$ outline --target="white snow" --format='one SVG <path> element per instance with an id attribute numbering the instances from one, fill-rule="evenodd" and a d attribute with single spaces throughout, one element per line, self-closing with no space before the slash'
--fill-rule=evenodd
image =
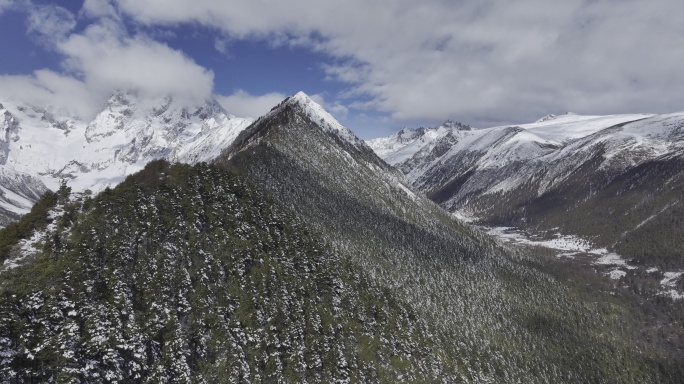
<path id="1" fill-rule="evenodd" d="M 420 151 L 427 151 L 432 149 L 432 144 L 438 141 L 448 134 L 457 131 L 452 128 L 443 125 L 436 128 L 412 130 L 407 128 L 387 137 L 370 140 L 366 142 L 381 158 L 391 165 L 399 164 L 411 158 Z"/>
<path id="2" fill-rule="evenodd" d="M 661 280 L 660 284 L 664 287 L 673 287 L 676 283 L 676 281 L 684 272 L 665 272 L 664 274 L 664 278 Z"/>
<path id="3" fill-rule="evenodd" d="M 636 267 L 628 265 L 627 261 L 623 259 L 620 255 L 614 253 L 610 253 L 607 249 L 603 248 L 590 250 L 590 253 L 601 255 L 601 257 L 594 262 L 594 264 L 601 265 L 616 265 L 624 267 L 628 269 L 636 269 Z"/>
<path id="4" fill-rule="evenodd" d="M 618 280 L 623 277 L 626 276 L 626 272 L 617 268 L 608 272 L 607 275 L 608 275 L 610 279 L 617 280 Z"/>
<path id="5" fill-rule="evenodd" d="M 413 200 L 417 200 L 417 196 L 411 190 L 405 186 L 400 182 L 398 182 L 397 181 L 396 186 L 403 191 Z"/>
<path id="6" fill-rule="evenodd" d="M 604 148 L 602 169 L 619 169 L 640 164 L 667 154 L 678 153 L 684 157 L 684 132 L 680 129 L 684 122 L 684 112 L 666 115 L 634 114 L 599 116 L 585 116 L 573 114 L 562 115 L 528 124 L 461 131 L 442 127 L 415 130 L 405 129 L 387 137 L 369 140 L 368 145 L 389 164 L 400 166 L 410 180 L 420 188 L 430 188 L 429 183 L 443 183 L 468 171 L 479 174 L 498 171 L 516 163 L 516 171 L 494 177 L 482 179 L 476 176 L 463 187 L 461 197 L 469 193 L 488 194 L 513 190 L 528 181 L 530 175 L 540 174 L 538 194 L 542 194 L 568 177 L 600 148 Z M 447 150 L 433 151 L 438 146 Z"/>
<path id="7" fill-rule="evenodd" d="M 48 216 L 52 221 L 46 228 L 41 231 L 34 232 L 30 238 L 22 240 L 19 243 L 20 251 L 18 257 L 6 259 L 3 263 L 0 273 L 12 269 L 19 267 L 26 260 L 34 255 L 38 252 L 37 246 L 44 239 L 46 234 L 53 232 L 56 228 L 57 222 L 56 218 L 62 215 L 63 211 L 63 206 L 57 206 L 48 212 Z"/>
<path id="8" fill-rule="evenodd" d="M 633 270 L 638 268 L 630 264 L 619 255 L 611 252 L 604 248 L 594 248 L 591 241 L 576 236 L 556 234 L 556 238 L 540 240 L 531 239 L 513 227 L 479 227 L 487 233 L 505 241 L 509 242 L 535 246 L 540 246 L 559 251 L 555 257 L 562 258 L 574 259 L 579 255 L 586 255 L 594 258 L 592 264 L 606 266 L 616 266 L 605 274 L 612 279 L 616 280 L 626 276 L 627 272 L 623 269 Z M 647 271 L 652 271 L 655 269 L 648 269 Z"/>
<path id="9" fill-rule="evenodd" d="M 671 289 L 670 290 L 666 290 L 661 292 L 661 295 L 664 296 L 668 296 L 674 300 L 684 299 L 684 293 L 676 291 L 677 290 Z"/>
<path id="10" fill-rule="evenodd" d="M 562 251 L 574 251 L 575 253 L 584 252 L 590 252 L 592 247 L 590 242 L 577 236 L 565 235 L 557 234 L 554 239 L 537 240 L 531 239 L 526 236 L 513 227 L 488 227 L 483 229 L 489 234 L 511 242 L 544 247 Z M 565 257 L 569 256 L 568 252 L 561 254 Z"/>
<path id="11" fill-rule="evenodd" d="M 11 173 L 17 174 L 14 178 L 34 176 L 50 189 L 56 190 L 63 179 L 76 192 L 88 189 L 96 192 L 119 183 L 128 175 L 140 170 L 150 161 L 162 158 L 172 161 L 191 163 L 210 161 L 219 155 L 253 120 L 232 117 L 215 100 L 209 100 L 203 104 L 194 106 L 185 105 L 169 97 L 154 103 L 141 100 L 133 93 L 119 92 L 111 97 L 100 113 L 91 120 L 85 120 L 48 106 L 37 107 L 6 100 L 1 100 L 0 125 L 13 138 L 0 147 L 0 178 Z M 0 187 L 0 207 L 21 214 L 26 213 L 33 203 L 33 199 L 16 193 L 17 188 L 10 189 L 3 183 Z M 6 157 L 6 162 L 2 164 L 2 157 Z"/>
<path id="12" fill-rule="evenodd" d="M 319 104 L 315 102 L 304 92 L 299 92 L 288 99 L 288 104 L 300 106 L 305 114 L 313 121 L 320 125 L 325 130 L 334 133 L 348 142 L 358 147 L 361 145 L 361 140 L 350 130 L 339 122 Z"/>

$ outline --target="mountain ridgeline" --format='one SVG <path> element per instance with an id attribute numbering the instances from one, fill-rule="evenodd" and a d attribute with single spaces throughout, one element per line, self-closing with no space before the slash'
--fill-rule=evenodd
<path id="1" fill-rule="evenodd" d="M 648 359 L 638 358 L 640 348 L 632 338 L 637 328 L 624 306 L 607 294 L 586 298 L 544 272 L 530 266 L 534 261 L 526 255 L 511 253 L 486 236 L 459 223 L 418 192 L 394 169 L 381 162 L 363 143 L 326 114 L 321 114 L 316 104 L 301 93 L 285 101 L 240 134 L 233 145 L 215 162 L 256 182 L 305 221 L 321 236 L 329 241 L 340 256 L 369 273 L 373 280 L 390 289 L 400 299 L 411 304 L 435 329 L 434 339 L 441 351 L 442 371 L 439 377 L 448 381 L 470 380 L 475 381 L 571 382 L 576 381 L 616 382 L 674 380 L 678 369 L 656 351 L 646 352 Z M 625 360 L 605 351 L 614 348 Z"/>
<path id="2" fill-rule="evenodd" d="M 34 231 L 0 232 L 0 239 L 8 257 L 0 274 L 0 381 L 35 382 L 376 382 L 677 383 L 683 376 L 681 358 L 656 344 L 643 341 L 638 314 L 621 297 L 583 287 L 544 265 L 537 256 L 503 247 L 489 237 L 457 221 L 415 188 L 402 173 L 381 160 L 374 151 L 303 93 L 287 99 L 243 130 L 212 164 L 186 165 L 155 161 L 114 188 L 90 197 L 87 193 L 70 193 L 66 185 L 16 226 Z"/>
<path id="3" fill-rule="evenodd" d="M 96 192 L 119 183 L 128 175 L 140 170 L 150 161 L 162 158 L 185 163 L 209 161 L 216 157 L 252 120 L 230 116 L 214 99 L 187 102 L 170 96 L 154 100 L 147 100 L 135 92 L 119 91 L 112 95 L 93 118 L 83 118 L 50 106 L 39 106 L 8 100 L 1 100 L 0 107 L 0 226 L 4 226 L 27 212 L 45 190 L 57 190 L 62 181 L 68 181 L 71 188 L 79 193 L 89 189 Z"/>
<path id="4" fill-rule="evenodd" d="M 597 247 L 606 247 L 639 264 L 673 270 L 684 268 L 684 250 L 681 240 L 684 224 L 682 191 L 684 187 L 684 113 L 666 115 L 624 115 L 608 116 L 550 115 L 536 123 L 515 127 L 502 127 L 465 131 L 441 127 L 417 130 L 420 134 L 413 138 L 410 131 L 369 142 L 385 159 L 401 169 L 418 188 L 448 211 L 465 213 L 487 226 L 517 227 L 539 235 L 559 233 L 587 238 Z"/>

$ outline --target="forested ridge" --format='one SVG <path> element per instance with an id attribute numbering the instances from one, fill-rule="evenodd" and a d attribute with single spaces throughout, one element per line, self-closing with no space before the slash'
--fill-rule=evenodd
<path id="1" fill-rule="evenodd" d="M 436 352 L 424 322 L 418 321 L 411 308 L 369 281 L 362 271 L 332 254 L 325 242 L 310 234 L 302 222 L 278 209 L 269 198 L 241 178 L 207 165 L 189 166 L 155 162 L 117 187 L 92 198 L 67 200 L 61 206 L 54 231 L 47 231 L 30 263 L 2 272 L 0 315 L 1 381 L 69 381 L 214 382 L 275 381 L 304 382 L 417 380 L 430 378 Z"/>

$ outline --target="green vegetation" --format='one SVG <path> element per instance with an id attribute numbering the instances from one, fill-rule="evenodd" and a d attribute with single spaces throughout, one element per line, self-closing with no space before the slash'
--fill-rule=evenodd
<path id="1" fill-rule="evenodd" d="M 664 270 L 676 270 L 684 268 L 684 244 L 681 240 L 684 233 L 684 203 L 682 196 L 684 181 L 681 172 L 684 167 L 684 161 L 676 158 L 659 160 L 642 164 L 623 173 L 615 174 L 600 169 L 602 158 L 600 153 L 581 166 L 564 181 L 537 197 L 538 185 L 531 181 L 512 191 L 474 197 L 470 201 L 470 207 L 482 215 L 484 224 L 495 226 L 515 226 L 542 234 L 551 228 L 562 233 L 577 235 L 594 241 L 597 246 L 606 247 L 631 260 L 643 265 L 657 267 Z"/>
<path id="2" fill-rule="evenodd" d="M 0 230 L 0 264 L 8 259 L 11 255 L 13 247 L 21 240 L 29 238 L 36 230 L 44 229 L 46 225 L 52 221 L 48 216 L 48 211 L 56 206 L 59 200 L 69 196 L 69 188 L 63 185 L 57 193 L 48 190 L 34 205 L 29 213 L 25 215 L 17 222 L 10 223 L 5 227 Z"/>
<path id="3" fill-rule="evenodd" d="M 121 381 L 188 382 L 205 381 L 328 382 L 349 380 L 363 382 L 429 381 L 434 374 L 436 351 L 427 328 L 408 306 L 395 299 L 388 290 L 373 285 L 358 268 L 335 256 L 321 240 L 311 235 L 302 223 L 277 208 L 269 198 L 238 177 L 208 165 L 188 166 L 155 162 L 114 189 L 107 190 L 92 200 L 68 203 L 54 231 L 45 234 L 42 247 L 31 263 L 3 272 L 0 288 L 0 348 L 0 381 Z"/>
<path id="4" fill-rule="evenodd" d="M 415 194 L 400 176 L 370 152 L 322 129 L 291 105 L 281 112 L 262 118 L 236 140 L 236 144 L 214 165 L 173 165 L 160 161 L 91 199 L 65 198 L 49 214 L 55 224 L 46 227 L 30 261 L 1 273 L 0 288 L 0 381 L 69 382 L 127 381 L 166 382 L 325 382 L 678 383 L 684 375 L 680 356 L 661 339 L 651 340 L 652 332 L 675 329 L 680 317 L 655 317 L 675 324 L 641 330 L 650 317 L 623 292 L 604 285 L 590 272 L 573 274 L 571 269 L 537 254 L 538 250 L 505 248 L 486 236 L 457 222 L 420 194 Z"/>
<path id="5" fill-rule="evenodd" d="M 641 343 L 635 337 L 641 324 L 630 307 L 608 293 L 596 290 L 587 295 L 533 263 L 538 258 L 525 252 L 510 253 L 485 236 L 457 224 L 421 195 L 410 196 L 397 185 L 398 180 L 362 152 L 348 148 L 344 151 L 332 135 L 318 129 L 315 123 L 290 109 L 270 121 L 262 119 L 254 130 L 246 133 L 250 140 L 249 145 L 235 147 L 219 162 L 231 171 L 240 173 L 257 183 L 307 222 L 308 226 L 330 242 L 336 251 L 369 273 L 371 279 L 414 307 L 419 316 L 435 327 L 434 341 L 441 351 L 434 359 L 442 364 L 442 376 L 448 382 L 604 382 L 611 383 L 678 382 L 682 372 L 678 359 L 657 347 Z"/>

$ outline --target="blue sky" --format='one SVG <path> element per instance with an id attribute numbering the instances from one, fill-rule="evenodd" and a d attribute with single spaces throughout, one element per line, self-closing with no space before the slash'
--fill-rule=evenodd
<path id="1" fill-rule="evenodd" d="M 382 136 L 406 126 L 427 126 L 451 119 L 479 127 L 530 122 L 548 113 L 575 112 L 585 114 L 649 112 L 662 113 L 684 110 L 684 70 L 684 24 L 671 15 L 684 14 L 684 2 L 677 0 L 636 1 L 632 0 L 568 0 L 551 5 L 543 0 L 384 1 L 348 0 L 344 2 L 240 0 L 225 1 L 203 0 L 0 0 L 0 98 L 10 98 L 32 103 L 51 103 L 83 116 L 95 113 L 115 89 L 136 88 L 152 99 L 168 93 L 194 100 L 214 96 L 234 115 L 256 117 L 286 97 L 302 89 L 363 138 Z"/>

